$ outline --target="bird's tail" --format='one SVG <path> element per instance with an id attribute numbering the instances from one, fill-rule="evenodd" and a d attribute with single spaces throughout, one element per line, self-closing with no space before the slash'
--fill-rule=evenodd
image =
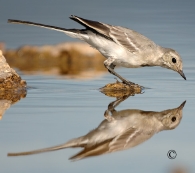
<path id="1" fill-rule="evenodd" d="M 7 156 L 20 156 L 29 155 L 41 153 L 46 152 L 58 150 L 66 148 L 75 147 L 81 147 L 85 145 L 85 140 L 84 142 L 82 137 L 78 137 L 80 138 L 73 139 L 64 144 L 59 145 L 51 147 L 41 149 L 29 151 L 24 152 L 8 153 Z"/>
<path id="2" fill-rule="evenodd" d="M 40 27 L 49 29 L 59 31 L 59 32 L 63 32 L 67 35 L 71 37 L 80 39 L 82 40 L 81 34 L 82 30 L 74 29 L 68 29 L 54 26 L 42 24 L 28 21 L 16 20 L 12 19 L 8 19 L 8 23 L 22 24 L 26 25 L 30 25 Z"/>

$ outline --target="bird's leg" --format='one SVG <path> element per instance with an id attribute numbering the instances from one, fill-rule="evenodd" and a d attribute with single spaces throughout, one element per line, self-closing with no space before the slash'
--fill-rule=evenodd
<path id="1" fill-rule="evenodd" d="M 105 119 L 106 119 L 110 122 L 114 120 L 114 118 L 112 116 L 113 113 L 116 112 L 115 107 L 118 105 L 115 106 L 116 101 L 111 102 L 108 106 L 108 108 L 105 112 L 104 115 Z M 109 114 L 110 112 L 111 114 L 112 115 Z"/>
<path id="2" fill-rule="evenodd" d="M 113 58 L 108 58 L 108 59 L 104 61 L 104 65 L 108 70 L 109 72 L 117 77 L 124 83 L 128 85 L 133 85 L 136 84 L 125 79 L 117 73 L 114 71 L 115 65 L 113 64 L 114 60 Z"/>
<path id="3" fill-rule="evenodd" d="M 105 119 L 110 122 L 114 121 L 115 119 L 109 114 L 109 110 L 106 110 L 104 114 Z"/>
<path id="4" fill-rule="evenodd" d="M 127 96 L 123 96 L 125 97 L 118 98 L 114 101 L 112 102 L 108 105 L 108 109 L 105 111 L 104 115 L 105 119 L 106 119 L 110 122 L 115 120 L 114 117 L 111 116 L 116 112 L 118 111 L 115 110 L 115 106 L 116 107 L 122 102 L 127 99 L 130 95 Z M 110 112 L 111 114 L 112 115 L 109 114 Z"/>

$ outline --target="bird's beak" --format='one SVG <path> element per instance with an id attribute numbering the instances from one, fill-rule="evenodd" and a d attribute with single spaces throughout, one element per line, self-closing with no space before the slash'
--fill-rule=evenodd
<path id="1" fill-rule="evenodd" d="M 180 110 L 182 110 L 185 105 L 186 101 L 185 101 L 177 108 Z"/>
<path id="2" fill-rule="evenodd" d="M 178 72 L 186 81 L 186 78 L 182 70 L 179 70 Z"/>

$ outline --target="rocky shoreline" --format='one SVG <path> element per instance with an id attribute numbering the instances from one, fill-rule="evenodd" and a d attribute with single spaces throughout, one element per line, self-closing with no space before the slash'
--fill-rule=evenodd
<path id="1" fill-rule="evenodd" d="M 1 91 L 4 90 L 22 89 L 26 87 L 26 81 L 21 79 L 21 77 L 17 74 L 15 70 L 10 67 L 6 61 L 5 57 L 4 57 L 2 52 L 0 49 L 0 89 Z"/>
<path id="2" fill-rule="evenodd" d="M 88 44 L 83 43 L 72 42 L 74 43 L 63 43 L 55 45 L 33 46 L 23 46 L 17 49 L 4 50 L 4 54 L 9 65 L 22 71 L 26 73 L 41 72 L 46 72 L 52 74 L 52 73 L 60 75 L 78 75 L 82 73 L 89 71 L 93 73 L 104 72 L 108 71 L 104 68 L 103 62 L 105 59 L 97 50 L 92 48 Z"/>

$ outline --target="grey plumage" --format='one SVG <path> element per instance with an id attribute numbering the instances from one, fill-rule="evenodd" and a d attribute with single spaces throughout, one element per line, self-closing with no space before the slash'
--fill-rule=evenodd
<path id="1" fill-rule="evenodd" d="M 106 119 L 101 122 L 99 126 L 85 135 L 71 140 L 61 145 L 32 151 L 16 153 L 8 153 L 8 156 L 17 156 L 35 154 L 45 152 L 58 150 L 71 147 L 71 148 L 80 147 L 85 148 L 81 151 L 69 159 L 73 160 L 77 160 L 92 156 L 95 156 L 122 150 L 128 149 L 138 145 L 151 138 L 154 134 L 164 130 L 170 130 L 176 128 L 180 122 L 182 117 L 182 110 L 185 104 L 185 101 L 177 108 L 167 110 L 159 112 L 130 109 L 120 111 L 116 111 L 115 108 L 121 101 L 121 97 L 117 100 L 109 104 L 108 108 L 105 112 L 105 117 Z"/>
<path id="2" fill-rule="evenodd" d="M 38 26 L 63 32 L 69 36 L 75 38 L 77 38 L 86 42 L 90 45 L 95 48 L 103 55 L 108 59 L 103 62 L 105 66 L 109 72 L 121 79 L 124 83 L 129 84 L 133 84 L 124 78 L 114 71 L 114 66 L 121 66 L 129 68 L 133 68 L 149 66 L 160 66 L 166 68 L 171 69 L 177 72 L 185 79 L 186 79 L 182 69 L 182 61 L 179 55 L 175 50 L 168 48 L 164 48 L 156 44 L 152 41 L 146 37 L 139 33 L 130 29 L 119 26 L 115 26 L 95 21 L 85 19 L 72 15 L 70 18 L 84 26 L 87 29 L 68 29 L 47 25 L 27 21 L 15 20 L 9 19 L 8 22 Z"/>

